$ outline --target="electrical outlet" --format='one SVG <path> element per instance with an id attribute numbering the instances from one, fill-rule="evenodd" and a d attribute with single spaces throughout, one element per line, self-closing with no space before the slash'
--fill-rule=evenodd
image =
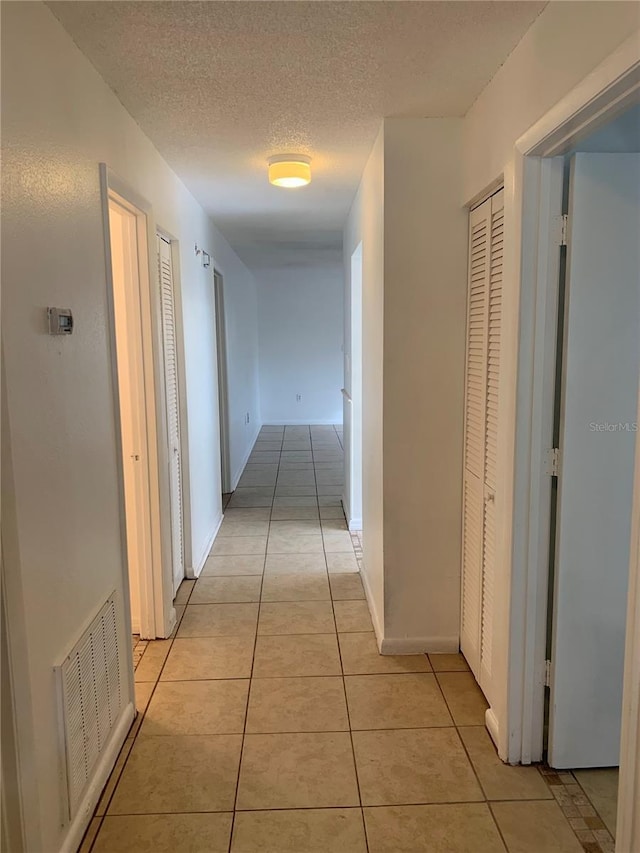
<path id="1" fill-rule="evenodd" d="M 301 394 L 296 394 L 296 400 L 299 404 L 301 402 L 302 396 Z"/>
<path id="2" fill-rule="evenodd" d="M 250 422 L 250 415 L 247 411 L 245 418 L 245 423 L 247 426 Z"/>

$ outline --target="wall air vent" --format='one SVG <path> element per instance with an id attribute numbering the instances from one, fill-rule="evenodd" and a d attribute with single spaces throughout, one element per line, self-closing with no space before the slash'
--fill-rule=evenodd
<path id="1" fill-rule="evenodd" d="M 73 818 L 98 761 L 122 710 L 123 692 L 121 681 L 115 600 L 112 594 L 61 666 L 55 668 L 60 701 L 68 797 L 66 812 L 68 821 Z"/>

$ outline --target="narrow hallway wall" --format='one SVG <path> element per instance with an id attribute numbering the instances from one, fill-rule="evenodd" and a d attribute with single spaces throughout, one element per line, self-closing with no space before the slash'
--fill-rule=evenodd
<path id="1" fill-rule="evenodd" d="M 350 274 L 350 258 L 357 245 L 362 242 L 363 264 L 362 303 L 362 444 L 363 466 L 362 500 L 363 522 L 363 557 L 362 576 L 378 642 L 383 638 L 385 627 L 384 589 L 384 553 L 383 440 L 383 386 L 382 382 L 384 335 L 384 231 L 385 224 L 384 193 L 384 128 L 381 127 L 364 170 L 362 179 L 345 225 L 344 234 L 345 275 Z"/>
<path id="2" fill-rule="evenodd" d="M 3 336 L 8 416 L 3 423 L 3 452 L 8 453 L 14 482 L 6 479 L 8 468 L 3 464 L 3 546 L 8 589 L 9 626 L 21 659 L 13 661 L 22 741 L 19 745 L 29 777 L 24 810 L 29 816 L 27 850 L 60 851 L 69 826 L 61 826 L 60 816 L 64 793 L 53 667 L 61 662 L 109 595 L 115 590 L 122 673 L 130 666 L 130 642 L 125 621 L 125 571 L 122 548 L 116 424 L 108 328 L 108 295 L 98 163 L 103 162 L 152 205 L 155 222 L 179 241 L 179 266 L 185 333 L 192 524 L 192 564 L 205 559 L 221 517 L 215 329 L 213 309 L 213 274 L 194 253 L 195 243 L 213 255 L 218 248 L 230 287 L 236 276 L 251 277 L 222 243 L 210 220 L 43 3 L 35 2 L 2 5 L 3 197 Z M 71 307 L 75 321 L 73 336 L 53 338 L 47 334 L 46 306 Z"/>
<path id="3" fill-rule="evenodd" d="M 258 351 L 258 297 L 255 277 L 240 260 L 221 234 L 217 231 L 213 237 L 212 249 L 215 268 L 223 275 L 224 304 L 227 363 L 229 448 L 230 462 L 231 490 L 235 488 L 261 427 Z"/>
<path id="4" fill-rule="evenodd" d="M 389 652 L 457 652 L 459 639 L 461 499 L 468 213 L 459 203 L 462 120 L 455 119 L 387 119 L 384 125 L 385 140 L 384 373 L 385 635 Z"/>

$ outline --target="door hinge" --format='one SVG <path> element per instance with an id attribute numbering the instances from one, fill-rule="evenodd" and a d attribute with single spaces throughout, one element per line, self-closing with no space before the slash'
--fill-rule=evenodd
<path id="1" fill-rule="evenodd" d="M 559 246 L 567 246 L 568 228 L 568 214 L 563 214 L 558 216 L 554 217 L 554 222 L 555 238 Z"/>
<path id="2" fill-rule="evenodd" d="M 561 218 L 560 229 L 560 246 L 567 246 L 568 234 L 568 214 L 562 214 Z"/>
<path id="3" fill-rule="evenodd" d="M 551 660 L 545 660 L 545 676 L 544 687 L 551 687 Z"/>
<path id="4" fill-rule="evenodd" d="M 545 466 L 545 471 L 549 476 L 556 477 L 559 475 L 560 456 L 560 451 L 557 447 L 547 450 L 547 454 Z"/>

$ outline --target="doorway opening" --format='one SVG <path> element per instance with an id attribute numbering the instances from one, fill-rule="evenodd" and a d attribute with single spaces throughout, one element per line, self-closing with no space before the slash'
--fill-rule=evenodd
<path id="1" fill-rule="evenodd" d="M 155 633 L 148 605 L 153 583 L 153 550 L 151 478 L 148 427 L 147 397 L 151 390 L 146 385 L 142 336 L 143 312 L 141 303 L 140 256 L 144 251 L 144 245 L 140 246 L 139 214 L 124 200 L 111 191 L 109 197 L 109 219 L 116 353 L 120 418 L 120 427 L 124 489 L 126 542 L 127 548 L 132 629 L 133 635 L 149 638 Z"/>
<path id="2" fill-rule="evenodd" d="M 640 202 L 637 149 L 580 149 L 583 144 L 637 106 L 640 75 L 634 44 L 627 42 L 519 140 L 505 176 L 509 187 L 509 212 L 515 225 L 508 273 L 518 279 L 518 329 L 509 327 L 510 338 L 519 343 L 517 372 L 511 371 L 518 397 L 513 399 L 514 444 L 503 451 L 503 463 L 514 479 L 507 499 L 512 515 L 505 527 L 503 560 L 511 560 L 511 618 L 499 640 L 508 651 L 505 725 L 497 735 L 501 756 L 510 762 L 531 763 L 544 757 L 545 684 L 548 680 L 549 763 L 561 769 L 620 764 L 616 834 L 619 849 L 636 849 L 639 838 L 637 820 L 637 748 L 640 743 L 639 697 L 640 693 L 640 606 L 637 556 L 639 483 L 632 484 L 632 472 L 638 464 L 638 365 L 640 361 L 638 303 Z M 611 433 L 605 423 L 614 424 L 619 447 L 604 450 L 592 442 Z M 563 243 L 567 242 L 565 295 L 559 304 Z M 557 371 L 558 314 L 563 312 L 561 371 Z M 624 178 L 611 166 L 617 158 L 631 157 Z M 564 219 L 563 191 L 569 184 L 569 219 Z M 572 158 L 571 179 L 567 185 L 565 165 L 567 155 Z M 553 478 L 557 477 L 556 511 L 552 514 Z M 561 402 L 558 410 L 557 372 L 561 372 Z M 601 597 L 596 590 L 604 578 L 607 588 Z M 548 642 L 548 615 L 551 608 L 552 637 Z M 578 709 L 568 712 L 572 699 L 578 698 Z M 590 738 L 589 724 L 600 721 Z M 616 691 L 606 686 L 615 675 Z M 607 161 L 607 175 L 597 172 Z M 553 570 L 550 588 L 550 550 Z M 601 756 L 589 750 L 602 747 Z"/>
<path id="3" fill-rule="evenodd" d="M 615 837 L 622 710 L 634 471 L 640 354 L 640 107 L 634 107 L 580 142 L 565 157 L 564 183 L 568 190 L 564 238 L 566 259 L 560 261 L 558 360 L 554 432 L 556 460 L 551 525 L 549 599 L 549 648 L 548 761 L 551 767 L 571 770 L 592 799 L 609 831 Z"/>
<path id="4" fill-rule="evenodd" d="M 226 340 L 226 331 L 224 307 L 224 282 L 222 273 L 214 268 L 214 285 L 218 382 L 219 422 L 221 467 L 222 506 L 224 511 L 231 497 L 232 489 L 230 465 L 229 436 L 228 387 L 227 351 Z"/>
<path id="5" fill-rule="evenodd" d="M 171 518 L 171 460 L 168 442 L 170 413 L 167 404 L 167 395 L 164 321 L 169 315 L 152 283 L 156 283 L 155 270 L 160 269 L 157 241 L 148 206 L 103 165 L 101 171 L 104 204 L 113 363 L 113 373 L 121 487 L 121 511 L 124 563 L 126 568 L 125 599 L 133 637 L 147 640 L 170 636 L 175 624 L 174 589 L 175 583 Z M 179 563 L 184 577 L 184 562 L 182 558 Z"/>

